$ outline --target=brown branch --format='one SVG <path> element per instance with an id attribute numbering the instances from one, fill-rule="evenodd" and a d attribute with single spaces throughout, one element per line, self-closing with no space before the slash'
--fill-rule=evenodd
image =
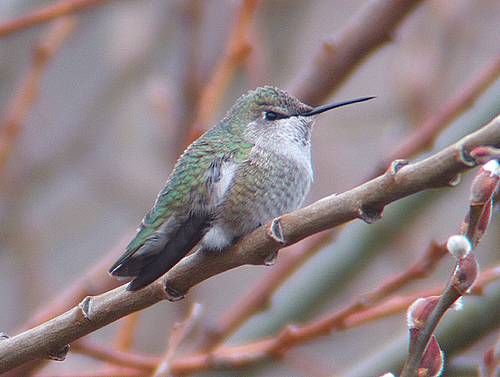
<path id="1" fill-rule="evenodd" d="M 314 56 L 312 62 L 305 64 L 303 70 L 289 88 L 291 93 L 309 105 L 318 105 L 341 86 L 341 85 L 357 67 L 361 62 L 377 49 L 389 41 L 396 28 L 413 9 L 423 1 L 420 0 L 372 0 L 352 18 L 346 26 L 336 35 L 325 41 Z"/>
<path id="2" fill-rule="evenodd" d="M 72 33 L 76 25 L 76 18 L 66 17 L 55 22 L 43 36 L 39 42 L 35 45 L 32 60 L 32 65 L 7 106 L 6 114 L 0 122 L 0 171 L 3 171 L 15 143 L 19 136 L 22 126 L 29 111 L 36 100 L 39 90 L 40 84 L 48 64 L 64 42 Z"/>
<path id="3" fill-rule="evenodd" d="M 246 236 L 228 252 L 220 254 L 206 253 L 195 253 L 185 258 L 161 279 L 140 291 L 130 292 L 121 287 L 94 297 L 88 297 L 77 306 L 63 314 L 39 326 L 13 337 L 0 342 L 0 372 L 6 371 L 34 359 L 46 357 L 50 353 L 124 316 L 152 305 L 169 297 L 165 290 L 165 286 L 169 286 L 169 291 L 184 293 L 197 284 L 217 274 L 245 264 L 261 264 L 281 246 L 269 234 L 269 223 Z M 480 145 L 500 146 L 500 115 L 487 125 L 462 139 L 457 143 L 422 161 L 401 167 L 398 171 L 390 172 L 341 194 L 324 198 L 306 207 L 281 217 L 278 222 L 287 244 L 292 244 L 308 236 L 358 218 L 369 219 L 377 218 L 385 205 L 423 190 L 447 186 L 457 175 L 470 169 L 473 164 L 466 157 L 469 150 Z"/>
<path id="4" fill-rule="evenodd" d="M 63 0 L 54 4 L 33 12 L 29 14 L 13 20 L 0 24 L 0 38 L 19 31 L 53 20 L 62 16 L 68 15 L 109 1 L 110 0 Z"/>
<path id="5" fill-rule="evenodd" d="M 441 131 L 450 123 L 466 110 L 473 106 L 478 97 L 492 84 L 496 81 L 500 74 L 500 54 L 484 67 L 458 90 L 436 113 L 432 114 L 418 127 L 399 144 L 392 153 L 379 163 L 373 177 L 382 173 L 390 162 L 396 159 L 406 159 L 411 157 L 420 152 L 430 148 Z"/>
<path id="6" fill-rule="evenodd" d="M 248 38 L 250 26 L 258 4 L 258 0 L 242 0 L 233 28 L 229 34 L 230 36 L 225 49 L 209 81 L 202 90 L 199 101 L 195 119 L 189 131 L 186 145 L 198 138 L 206 129 L 210 123 L 220 101 L 236 69 L 248 56 L 251 51 L 251 47 Z"/>

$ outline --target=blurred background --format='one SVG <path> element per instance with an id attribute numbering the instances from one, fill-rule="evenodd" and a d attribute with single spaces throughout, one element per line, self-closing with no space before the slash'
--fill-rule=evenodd
<path id="1" fill-rule="evenodd" d="M 55 297 L 121 243 L 126 243 L 163 185 L 183 145 L 188 127 L 194 122 L 200 94 L 225 49 L 239 5 L 238 1 L 114 0 L 77 14 L 75 28 L 45 68 L 36 100 L 28 112 L 5 166 L 0 172 L 0 330 L 11 334 L 17 332 L 36 310 Z M 377 100 L 327 113 L 316 123 L 313 139 L 315 179 L 307 204 L 333 193 L 342 192 L 364 182 L 395 146 L 499 54 L 500 3 L 492 0 L 424 0 L 397 28 L 392 41 L 365 60 L 330 100 L 340 100 L 376 94 Z M 467 208 L 472 174 L 467 174 L 458 187 L 422 193 L 387 207 L 382 221 L 370 226 L 359 221 L 347 225 L 337 240 L 305 263 L 274 295 L 270 306 L 247 322 L 227 343 L 236 344 L 276 333 L 286 323 L 301 323 L 342 307 L 418 259 L 432 240 L 442 241 L 457 232 Z M 271 0 L 259 2 L 248 35 L 252 50 L 230 78 L 227 89 L 213 102 L 209 125 L 220 119 L 240 94 L 265 83 L 287 89 L 325 40 L 339 31 L 366 1 L 289 1 Z M 257 368 L 228 372 L 227 376 L 302 376 L 365 375 L 357 370 L 399 343 L 406 347 L 407 332 L 404 312 L 330 337 L 323 337 L 290 351 L 283 360 Z M 139 317 L 132 350 L 159 355 L 164 351 L 172 324 L 182 319 L 193 301 L 203 304 L 203 324 L 212 324 L 271 269 L 245 266 L 212 278 L 192 290 L 185 301 L 173 304 L 165 302 L 145 310 Z M 0 119 L 4 119 L 12 98 L 32 66 L 33 49 L 50 27 L 49 23 L 0 38 Z M 479 98 L 475 104 L 442 132 L 432 150 L 438 150 L 489 121 L 500 109 L 500 83 L 497 79 Z M 500 223 L 497 215 L 477 253 L 482 270 L 500 263 Z M 456 366 L 478 365 L 484 352 L 498 339 L 498 329 L 455 354 Z M 0 1 L 0 23 L 54 2 L 37 0 Z M 53 363 L 44 370 L 56 374 L 82 368 L 87 371 L 98 370 L 98 362 L 72 353 L 64 363 Z M 407 288 L 408 293 L 445 283 L 453 264 L 447 256 L 430 277 Z M 98 343 L 112 344 L 120 321 L 89 336 Z M 480 298 L 465 298 L 465 306 L 475 304 Z M 500 289 L 498 281 L 487 289 Z M 496 311 L 485 316 L 500 316 Z"/>

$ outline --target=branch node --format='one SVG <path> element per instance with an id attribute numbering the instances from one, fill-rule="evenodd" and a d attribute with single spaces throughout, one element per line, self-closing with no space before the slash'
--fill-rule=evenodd
<path id="1" fill-rule="evenodd" d="M 0 332 L 0 341 L 5 340 L 10 338 L 10 337 L 7 333 L 3 332 Z"/>
<path id="2" fill-rule="evenodd" d="M 472 158 L 464 142 L 459 142 L 457 145 L 457 151 L 456 160 L 463 163 L 465 165 L 471 167 L 473 167 L 477 165 L 477 163 L 474 158 Z"/>
<path id="3" fill-rule="evenodd" d="M 386 171 L 385 174 L 390 176 L 393 177 L 405 166 L 409 164 L 409 160 L 405 159 L 397 159 L 393 161 L 392 161 Z"/>
<path id="4" fill-rule="evenodd" d="M 47 357 L 49 360 L 58 361 L 64 361 L 70 349 L 70 345 L 68 344 L 57 350 L 53 351 L 49 351 Z"/>
<path id="5" fill-rule="evenodd" d="M 358 210 L 358 218 L 359 218 L 368 224 L 372 224 L 377 221 L 381 219 L 383 215 L 383 208 L 369 207 L 365 206 L 361 206 Z"/>
<path id="6" fill-rule="evenodd" d="M 278 243 L 282 246 L 286 245 L 286 241 L 284 235 L 284 234 L 281 223 L 281 219 L 282 218 L 278 217 L 273 219 L 267 233 L 269 237 Z"/>
<path id="7" fill-rule="evenodd" d="M 164 286 L 164 290 L 166 297 L 167 301 L 174 302 L 179 301 L 185 298 L 185 294 L 170 286 L 166 284 Z"/>
<path id="8" fill-rule="evenodd" d="M 265 266 L 271 266 L 275 264 L 278 256 L 278 250 L 276 250 L 272 252 L 265 258 L 264 263 Z"/>
<path id="9" fill-rule="evenodd" d="M 462 179 L 462 175 L 461 174 L 457 174 L 447 182 L 448 186 L 452 187 L 456 187 L 457 186 L 461 183 Z"/>
<path id="10" fill-rule="evenodd" d="M 87 321 L 91 321 L 90 314 L 91 309 L 91 305 L 92 297 L 90 296 L 86 296 L 83 301 L 78 304 L 78 306 L 80 309 L 83 316 Z"/>

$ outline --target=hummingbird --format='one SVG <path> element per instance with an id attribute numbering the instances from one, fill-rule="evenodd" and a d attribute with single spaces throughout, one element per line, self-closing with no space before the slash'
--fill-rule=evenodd
<path id="1" fill-rule="evenodd" d="M 158 195 L 152 208 L 145 216 L 135 236 L 128 245 L 124 253 L 108 271 L 114 276 L 134 279 L 127 285 L 127 290 L 134 291 L 145 287 L 163 275 L 199 244 L 199 250 L 210 252 L 221 252 L 231 247 L 242 237 L 274 218 L 300 207 L 313 182 L 313 172 L 311 158 L 311 134 L 316 115 L 338 107 L 369 100 L 375 97 L 366 97 L 315 107 L 311 107 L 278 88 L 267 86 L 250 91 L 240 97 L 220 122 L 187 147 L 176 163 L 164 187 Z"/>

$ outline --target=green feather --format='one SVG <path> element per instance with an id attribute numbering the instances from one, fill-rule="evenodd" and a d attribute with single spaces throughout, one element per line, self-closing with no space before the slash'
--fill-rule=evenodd
<path id="1" fill-rule="evenodd" d="M 189 146 L 177 162 L 164 187 L 160 192 L 153 207 L 145 216 L 137 234 L 127 247 L 124 258 L 130 256 L 142 246 L 159 228 L 163 223 L 173 215 L 182 217 L 186 216 L 193 207 L 195 201 L 206 201 L 208 197 L 208 188 L 206 184 L 208 170 L 215 159 L 231 157 L 234 162 L 241 163 L 247 159 L 254 144 L 243 141 L 229 126 L 223 123 L 219 126 L 211 129 Z"/>

